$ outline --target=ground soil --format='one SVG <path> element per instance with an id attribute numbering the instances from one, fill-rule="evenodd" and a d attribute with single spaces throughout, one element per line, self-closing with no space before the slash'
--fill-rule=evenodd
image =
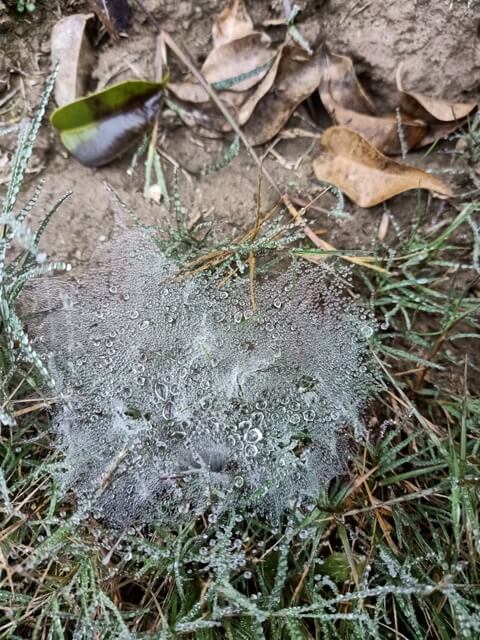
<path id="1" fill-rule="evenodd" d="M 387 112 L 395 105 L 394 70 L 399 62 L 404 61 L 409 85 L 420 92 L 452 99 L 480 99 L 480 49 L 478 10 L 466 0 L 423 0 L 355 2 L 303 0 L 297 25 L 312 44 L 326 41 L 334 51 L 352 56 L 361 80 L 374 97 L 380 110 Z M 63 205 L 45 237 L 46 249 L 55 257 L 66 258 L 75 263 L 87 262 L 112 232 L 115 222 L 115 202 L 104 183 L 109 183 L 132 210 L 145 220 L 163 223 L 171 216 L 164 205 L 146 201 L 143 195 L 144 166 L 140 163 L 131 177 L 127 174 L 131 153 L 100 170 L 86 169 L 66 154 L 47 122 L 43 127 L 30 169 L 29 193 L 40 177 L 45 181 L 36 215 L 39 220 L 52 200 L 70 189 L 75 194 Z M 229 140 L 211 140 L 171 119 L 162 131 L 164 149 L 187 173 L 181 173 L 182 198 L 191 218 L 209 221 L 219 239 L 252 225 L 255 218 L 258 170 L 244 149 L 224 170 L 202 177 L 201 170 L 223 156 Z M 50 35 L 53 24 L 63 15 L 88 8 L 88 2 L 38 2 L 34 14 L 21 17 L 0 7 L 0 123 L 14 125 L 34 111 L 50 66 Z M 134 17 L 128 36 L 114 44 L 106 34 L 98 40 L 92 83 L 129 77 L 152 77 L 155 39 L 150 23 L 132 1 Z M 213 17 L 224 4 L 224 0 L 181 1 L 145 0 L 144 4 L 200 65 L 211 45 L 210 32 Z M 281 156 L 266 158 L 266 165 L 284 191 L 307 200 L 317 195 L 320 189 L 313 176 L 311 162 L 316 150 L 309 139 L 281 141 L 275 149 Z M 339 248 L 369 247 L 376 234 L 385 206 L 364 210 L 346 204 L 351 216 L 343 221 L 316 213 L 316 224 L 326 230 L 325 238 Z M 269 29 L 274 40 L 284 37 L 283 28 L 271 24 L 283 16 L 283 2 L 275 0 L 268 2 L 246 2 L 256 23 Z M 451 145 L 443 144 L 425 160 L 421 154 L 412 154 L 410 161 L 435 171 L 452 165 Z M 400 225 L 410 223 L 417 202 L 412 192 L 387 203 Z M 14 133 L 0 138 L 0 180 L 5 183 L 15 143 Z M 445 213 L 445 204 L 434 200 L 430 208 L 433 224 Z M 274 195 L 263 186 L 260 206 L 266 210 L 274 201 Z M 309 114 L 300 108 L 291 124 L 302 127 Z M 329 194 L 318 203 L 326 210 L 335 202 Z M 180 77 L 183 69 L 172 59 L 172 76 Z M 173 178 L 169 161 L 164 162 L 169 182 Z M 299 166 L 293 167 L 300 156 L 304 156 Z"/>

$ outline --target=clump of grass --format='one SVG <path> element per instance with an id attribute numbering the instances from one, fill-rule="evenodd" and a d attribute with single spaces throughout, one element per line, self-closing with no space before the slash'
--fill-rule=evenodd
<path id="1" fill-rule="evenodd" d="M 389 274 L 368 271 L 361 276 L 384 327 L 372 347 L 383 368 L 387 389 L 364 416 L 370 425 L 370 440 L 358 447 L 348 473 L 304 509 L 294 509 L 274 525 L 235 509 L 213 522 L 199 518 L 175 528 L 159 524 L 113 531 L 91 518 L 84 518 L 59 491 L 50 470 L 57 461 L 49 445 L 43 414 L 29 412 L 2 430 L 0 492 L 2 496 L 0 533 L 0 636 L 7 638 L 167 638 L 232 639 L 409 638 L 476 639 L 480 633 L 479 417 L 477 377 L 478 300 L 475 295 L 476 275 L 472 268 L 473 242 L 469 222 L 474 221 L 478 205 L 465 202 L 434 226 L 424 219 L 425 203 L 420 199 L 409 230 L 402 230 L 392 246 L 378 246 L 378 255 L 389 263 Z M 11 416 L 15 398 L 35 393 L 26 381 L 13 395 L 12 380 L 34 364 L 29 350 L 13 357 L 20 346 L 6 337 L 1 345 L 3 380 L 9 379 L 8 401 L 3 410 Z M 3 283 L 2 322 L 9 321 L 4 309 L 13 310 L 13 299 L 4 293 L 21 285 L 24 272 L 2 264 Z M 6 229 L 13 228 L 10 210 Z"/>
<path id="2" fill-rule="evenodd" d="M 11 426 L 15 425 L 13 408 L 11 404 L 12 398 L 8 390 L 14 387 L 16 392 L 20 390 L 28 376 L 37 374 L 53 385 L 47 369 L 32 347 L 22 322 L 16 313 L 15 303 L 25 285 L 32 279 L 40 275 L 54 271 L 68 270 L 70 266 L 62 262 L 46 262 L 46 255 L 38 246 L 47 224 L 68 194 L 59 199 L 47 214 L 43 223 L 35 232 L 26 225 L 25 221 L 36 202 L 41 189 L 41 184 L 24 207 L 17 207 L 18 196 L 23 182 L 36 137 L 53 87 L 55 73 L 49 79 L 40 105 L 31 123 L 21 128 L 17 151 L 12 164 L 11 175 L 7 190 L 3 200 L 0 218 L 0 336 L 2 377 L 0 383 L 0 419 Z M 18 255 L 7 262 L 8 255 L 16 250 Z M 20 370 L 24 373 L 24 381 L 17 382 Z"/>

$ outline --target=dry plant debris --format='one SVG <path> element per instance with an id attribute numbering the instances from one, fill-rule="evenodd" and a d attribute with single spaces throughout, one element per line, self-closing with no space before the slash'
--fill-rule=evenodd
<path id="1" fill-rule="evenodd" d="M 328 164 L 319 159 L 314 162 L 316 175 L 340 188 L 360 206 L 373 206 L 407 189 L 426 188 L 443 195 L 452 195 L 449 188 L 424 172 L 392 162 L 385 164 L 382 154 L 404 156 L 409 150 L 418 148 L 450 133 L 463 124 L 476 107 L 476 103 L 453 103 L 404 90 L 402 66 L 398 68 L 396 81 L 401 98 L 398 109 L 392 114 L 380 113 L 357 78 L 352 61 L 349 57 L 330 51 L 324 43 L 313 52 L 309 46 L 288 42 L 293 29 L 287 28 L 285 42 L 275 49 L 267 33 L 256 30 L 243 0 L 230 0 L 224 9 L 214 20 L 212 30 L 213 47 L 200 70 L 204 81 L 200 83 L 198 75 L 191 73 L 181 81 L 170 82 L 161 91 L 167 105 L 177 113 L 186 124 L 221 135 L 240 127 L 249 144 L 254 146 L 269 142 L 279 134 L 297 107 L 316 92 L 335 125 L 333 132 L 322 137 L 323 142 L 339 139 L 339 126 L 345 129 L 342 140 L 355 140 L 356 173 L 351 175 L 351 157 L 347 160 L 344 146 L 328 142 Z M 96 166 L 107 163 L 126 149 L 138 133 L 137 123 L 130 116 L 121 118 L 122 106 L 113 105 L 115 134 L 114 153 L 104 153 L 106 145 L 97 139 L 112 136 L 113 123 L 109 121 L 106 135 L 105 119 L 110 120 L 105 111 L 90 118 L 88 140 L 81 137 L 82 151 L 77 150 L 77 137 L 57 126 L 63 109 L 69 109 L 68 127 L 76 130 L 76 110 L 90 100 L 92 104 L 102 100 L 103 91 L 58 109 L 51 122 L 61 131 L 63 140 L 69 140 L 68 149 L 82 162 Z M 370 195 L 358 194 L 358 171 L 365 173 L 367 164 L 373 171 L 372 160 L 373 156 L 377 186 L 371 185 Z M 221 114 L 208 86 L 215 91 L 218 99 L 231 115 L 228 119 Z M 360 147 L 364 158 L 371 157 L 361 171 L 358 163 Z M 143 118 L 146 126 L 153 124 L 153 117 Z M 365 143 L 369 143 L 379 154 L 374 154 Z M 359 134 L 365 142 L 360 143 L 354 133 Z M 104 120 L 97 128 L 96 118 Z M 377 188 L 383 179 L 385 188 Z"/>

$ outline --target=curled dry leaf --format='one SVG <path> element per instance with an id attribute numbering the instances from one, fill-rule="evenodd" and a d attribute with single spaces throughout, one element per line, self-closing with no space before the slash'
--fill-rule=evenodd
<path id="1" fill-rule="evenodd" d="M 324 153 L 314 160 L 313 167 L 317 179 L 333 184 L 348 195 L 355 203 L 364 208 L 371 207 L 403 192 L 413 189 L 427 189 L 437 194 L 448 197 L 453 195 L 450 189 L 435 177 L 418 168 L 398 163 L 386 157 L 371 145 L 367 140 L 357 133 L 345 127 L 336 126 L 327 129 L 320 138 Z"/>
<path id="2" fill-rule="evenodd" d="M 94 61 L 94 52 L 86 34 L 86 25 L 95 14 L 89 13 L 87 14 L 75 14 L 63 18 L 54 25 L 51 35 L 51 57 L 54 65 L 58 63 L 58 71 L 55 84 L 54 95 L 57 105 L 61 106 L 70 102 L 85 94 L 88 80 Z"/>
<path id="3" fill-rule="evenodd" d="M 320 98 L 325 107 L 330 114 L 335 111 L 336 107 L 340 106 L 355 112 L 369 114 L 375 114 L 375 106 L 357 79 L 352 60 L 346 56 L 335 54 L 329 51 L 324 45 L 320 53 L 322 74 L 319 89 Z"/>
<path id="4" fill-rule="evenodd" d="M 352 61 L 348 57 L 332 53 L 325 46 L 322 51 L 322 74 L 319 90 L 321 101 L 335 124 L 345 126 L 359 133 L 378 149 L 384 153 L 395 155 L 402 152 L 402 141 L 408 149 L 414 148 L 422 139 L 426 131 L 426 125 L 421 121 L 405 116 L 401 118 L 403 141 L 399 139 L 399 123 L 396 116 L 375 116 L 375 107 L 357 79 Z"/>
<path id="5" fill-rule="evenodd" d="M 212 30 L 212 35 L 214 48 L 218 47 L 236 39 L 241 38 L 253 32 L 253 23 L 246 9 L 244 0 L 229 0 L 228 4 L 222 12 L 215 18 Z"/>
<path id="6" fill-rule="evenodd" d="M 285 45 L 281 51 L 277 72 L 271 87 L 258 103 L 252 115 L 245 126 L 245 132 L 252 145 L 258 145 L 269 141 L 280 131 L 298 105 L 311 95 L 318 87 L 321 77 L 321 57 L 317 54 L 310 56 L 297 46 L 291 45 Z"/>
<path id="7" fill-rule="evenodd" d="M 430 123 L 461 121 L 479 105 L 475 102 L 463 103 L 458 103 L 436 98 L 425 96 L 419 93 L 405 90 L 403 83 L 403 66 L 399 64 L 396 74 L 396 78 L 397 88 L 401 95 L 401 106 L 404 111 L 414 117 L 422 119 Z"/>

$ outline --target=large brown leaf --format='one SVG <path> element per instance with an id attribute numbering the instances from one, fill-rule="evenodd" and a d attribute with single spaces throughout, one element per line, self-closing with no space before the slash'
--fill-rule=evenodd
<path id="1" fill-rule="evenodd" d="M 400 64 L 397 69 L 396 78 L 397 88 L 401 96 L 401 106 L 404 111 L 414 117 L 419 118 L 431 123 L 461 121 L 475 109 L 479 105 L 475 102 L 463 103 L 459 103 L 432 97 L 426 96 L 420 93 L 405 90 L 403 83 L 403 68 Z"/>
<path id="2" fill-rule="evenodd" d="M 321 76 L 321 58 L 319 54 L 309 55 L 295 45 L 286 45 L 282 50 L 277 73 L 271 88 L 258 103 L 252 115 L 245 126 L 245 132 L 252 145 L 258 145 L 269 141 L 280 131 L 298 105 L 311 95 L 318 87 Z"/>
<path id="3" fill-rule="evenodd" d="M 244 0 L 229 0 L 227 6 L 218 15 L 215 19 L 212 29 L 212 35 L 214 48 L 225 44 L 233 40 L 246 36 L 253 31 L 253 23 L 246 9 Z"/>
<path id="4" fill-rule="evenodd" d="M 328 129 L 321 135 L 322 154 L 314 160 L 313 167 L 317 179 L 333 184 L 337 187 L 361 207 L 368 208 L 387 200 L 400 193 L 413 189 L 426 189 L 444 196 L 453 196 L 451 190 L 437 178 L 420 169 L 393 161 L 385 156 L 372 146 L 367 140 L 357 133 L 345 127 L 336 126 Z"/>

